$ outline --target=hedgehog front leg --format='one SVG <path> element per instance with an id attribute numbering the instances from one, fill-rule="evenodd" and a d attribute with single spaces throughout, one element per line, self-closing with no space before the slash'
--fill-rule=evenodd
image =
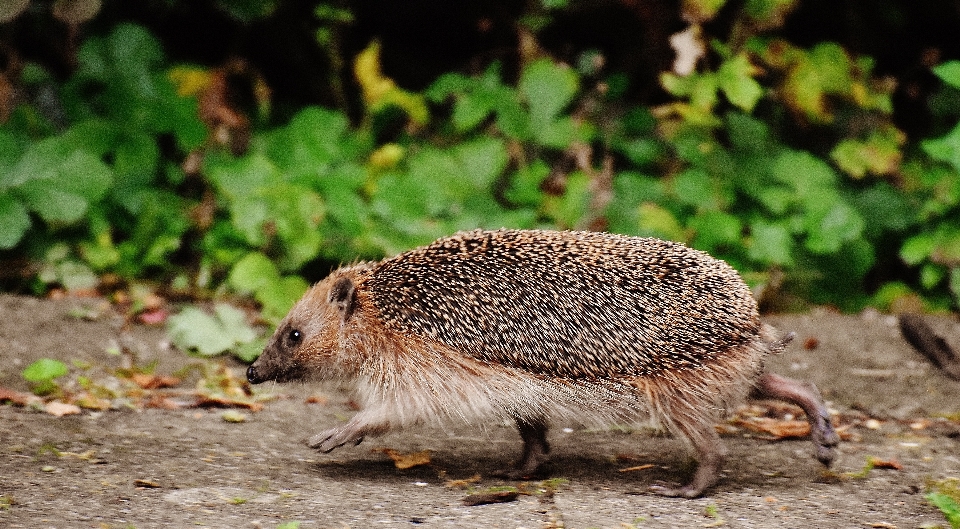
<path id="1" fill-rule="evenodd" d="M 828 411 L 816 386 L 812 383 L 799 381 L 771 373 L 764 373 L 757 381 L 755 385 L 756 393 L 763 397 L 768 397 L 793 403 L 801 407 L 806 414 L 811 427 L 811 439 L 815 446 L 816 458 L 828 467 L 836 457 L 836 448 L 840 440 L 839 436 L 832 427 Z"/>
<path id="2" fill-rule="evenodd" d="M 358 445 L 367 435 L 374 436 L 382 434 L 389 430 L 389 425 L 372 423 L 360 412 L 344 425 L 323 432 L 312 437 L 307 443 L 309 447 L 327 453 L 346 444 Z"/>

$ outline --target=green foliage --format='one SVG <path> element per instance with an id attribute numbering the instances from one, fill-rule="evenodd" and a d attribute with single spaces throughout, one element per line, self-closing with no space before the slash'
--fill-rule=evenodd
<path id="1" fill-rule="evenodd" d="M 172 316 L 168 319 L 168 333 L 173 344 L 182 350 L 194 352 L 201 356 L 209 357 L 232 351 L 244 360 L 249 361 L 257 355 L 251 353 L 243 345 L 256 343 L 257 333 L 247 322 L 243 312 L 229 305 L 216 304 L 213 316 L 200 309 L 193 307 L 184 308 L 179 314 Z M 257 344 L 251 348 L 258 354 L 262 344 Z"/>
<path id="2" fill-rule="evenodd" d="M 68 374 L 68 367 L 62 362 L 57 360 L 46 358 L 42 358 L 27 366 L 20 374 L 26 381 L 31 383 L 31 390 L 36 394 L 41 396 L 51 394 L 58 390 L 58 386 L 54 380 Z"/>
<path id="3" fill-rule="evenodd" d="M 739 6 L 713 0 L 683 3 L 690 20 L 709 21 L 724 5 L 734 23 L 729 40 L 710 42 L 700 26 L 695 29 L 707 54 L 689 76 L 666 71 L 658 79 L 671 100 L 657 107 L 638 106 L 623 95 L 622 78 L 593 66 L 576 69 L 533 52 L 524 56 L 513 77 L 496 61 L 471 74 L 447 72 L 421 92 L 403 89 L 383 72 L 376 40 L 354 58 L 352 71 L 360 91 L 348 98 L 339 32 L 355 20 L 350 8 L 336 3 L 318 3 L 316 39 L 333 67 L 329 85 L 341 108 L 303 107 L 280 124 L 255 123 L 245 148 L 227 152 L 215 126 L 201 121 L 197 98 L 214 74 L 202 67 L 169 64 L 160 42 L 141 26 L 123 23 L 81 42 L 72 76 L 59 84 L 39 64 L 24 65 L 23 84 L 54 84 L 63 112 L 59 118 L 37 103 L 21 103 L 0 128 L 0 250 L 32 258 L 38 271 L 35 288 L 91 289 L 104 273 L 128 280 L 172 280 L 204 297 L 229 293 L 254 298 L 267 322 L 277 322 L 316 277 L 337 264 L 396 253 L 461 229 L 488 227 L 598 229 L 681 241 L 729 261 L 756 284 L 783 275 L 785 288 L 805 299 L 854 311 L 870 304 L 888 308 L 899 298 L 920 295 L 929 308 L 956 307 L 960 299 L 960 112 L 948 103 L 960 99 L 960 62 L 948 62 L 933 69 L 942 82 L 934 137 L 910 139 L 892 123 L 892 84 L 875 77 L 871 58 L 855 56 L 836 42 L 819 42 L 806 49 L 768 34 L 797 3 L 792 0 L 751 0 Z M 187 310 L 169 323 L 180 347 L 208 355 L 234 349 L 249 358 L 257 353 L 253 332 L 236 314 L 219 307 L 216 316 Z M 221 8 L 243 22 L 267 17 L 279 3 L 252 0 Z M 531 6 L 531 38 L 569 3 L 554 0 Z M 905 264 L 907 273 L 891 272 L 896 261 Z"/>

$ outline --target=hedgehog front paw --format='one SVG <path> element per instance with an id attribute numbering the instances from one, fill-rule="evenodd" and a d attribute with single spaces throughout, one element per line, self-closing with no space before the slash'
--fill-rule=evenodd
<path id="1" fill-rule="evenodd" d="M 314 436 L 307 442 L 310 448 L 316 449 L 324 453 L 328 453 L 333 450 L 347 444 L 357 445 L 364 440 L 364 436 L 351 429 L 343 428 L 335 428 L 321 433 Z"/>

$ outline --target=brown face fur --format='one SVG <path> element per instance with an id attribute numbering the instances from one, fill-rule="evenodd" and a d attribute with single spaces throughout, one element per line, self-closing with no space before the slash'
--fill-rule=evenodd
<path id="1" fill-rule="evenodd" d="M 341 354 L 340 339 L 343 326 L 350 318 L 356 308 L 356 295 L 353 269 L 347 268 L 336 272 L 310 289 L 281 322 L 260 356 L 248 369 L 247 376 L 251 383 L 259 383 L 272 380 L 282 382 L 306 378 L 321 379 L 333 379 L 342 373 L 342 367 L 337 360 Z"/>

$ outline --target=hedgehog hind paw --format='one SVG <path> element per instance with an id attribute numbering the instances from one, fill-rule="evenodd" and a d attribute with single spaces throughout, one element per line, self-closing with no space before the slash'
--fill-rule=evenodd
<path id="1" fill-rule="evenodd" d="M 650 486 L 648 490 L 652 493 L 662 496 L 669 497 L 679 497 L 691 499 L 698 497 L 703 494 L 703 488 L 698 487 L 691 484 L 683 486 L 678 486 L 675 484 L 661 483 L 657 483 Z"/>
<path id="2" fill-rule="evenodd" d="M 836 458 L 838 452 L 837 448 L 841 440 L 839 435 L 834 429 L 828 416 L 821 416 L 817 420 L 811 421 L 812 425 L 811 430 L 811 439 L 815 447 L 815 453 L 816 459 L 826 467 L 830 467 L 833 462 Z"/>

